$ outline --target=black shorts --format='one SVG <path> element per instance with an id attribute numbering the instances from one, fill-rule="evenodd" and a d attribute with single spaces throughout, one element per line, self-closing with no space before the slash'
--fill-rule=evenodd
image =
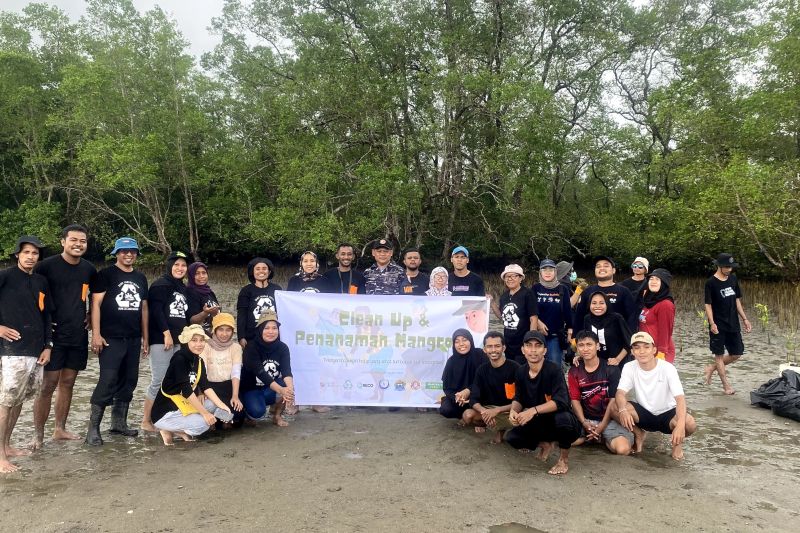
<path id="1" fill-rule="evenodd" d="M 85 370 L 87 366 L 88 356 L 88 345 L 79 347 L 75 346 L 65 346 L 55 345 L 52 350 L 49 363 L 44 367 L 45 371 L 59 371 L 65 368 L 71 369 L 77 371 Z"/>
<path id="2" fill-rule="evenodd" d="M 727 348 L 728 355 L 739 356 L 744 353 L 744 346 L 741 333 L 740 331 L 732 332 L 722 331 L 717 334 L 710 333 L 710 349 L 715 356 L 723 356 Z"/>
<path id="3" fill-rule="evenodd" d="M 635 410 L 639 418 L 637 425 L 640 429 L 650 432 L 659 432 L 667 434 L 671 434 L 670 422 L 676 416 L 676 407 L 659 415 L 655 415 L 644 408 L 640 405 L 634 402 L 629 402 Z"/>

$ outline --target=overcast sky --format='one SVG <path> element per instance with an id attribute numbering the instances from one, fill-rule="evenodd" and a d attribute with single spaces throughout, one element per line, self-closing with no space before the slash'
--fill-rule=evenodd
<path id="1" fill-rule="evenodd" d="M 204 52 L 211 51 L 219 41 L 218 36 L 210 34 L 207 28 L 211 25 L 211 19 L 222 14 L 223 0 L 131 0 L 135 7 L 141 12 L 147 11 L 158 5 L 172 18 L 176 20 L 178 27 L 186 40 L 190 42 L 190 51 L 199 59 Z M 57 7 L 67 14 L 70 18 L 77 21 L 85 12 L 85 0 L 40 0 L 40 3 L 46 3 Z M 23 8 L 31 2 L 30 0 L 0 0 L 0 10 L 21 12 Z"/>

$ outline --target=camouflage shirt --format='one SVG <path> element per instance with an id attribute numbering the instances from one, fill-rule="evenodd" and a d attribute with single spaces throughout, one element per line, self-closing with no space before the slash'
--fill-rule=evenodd
<path id="1" fill-rule="evenodd" d="M 400 294 L 400 289 L 401 285 L 405 279 L 405 269 L 401 267 L 392 261 L 384 269 L 380 269 L 375 263 L 364 271 L 366 294 L 387 295 L 395 295 Z"/>

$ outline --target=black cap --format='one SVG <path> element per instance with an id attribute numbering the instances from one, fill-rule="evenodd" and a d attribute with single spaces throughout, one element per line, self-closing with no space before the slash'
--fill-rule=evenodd
<path id="1" fill-rule="evenodd" d="M 393 245 L 390 240 L 385 239 L 382 239 L 373 241 L 372 246 L 372 250 L 381 249 L 393 250 Z"/>
<path id="2" fill-rule="evenodd" d="M 719 267 L 738 267 L 739 265 L 735 261 L 732 255 L 728 253 L 720 253 L 714 263 Z"/>
<path id="3" fill-rule="evenodd" d="M 529 341 L 534 340 L 546 346 L 546 338 L 541 332 L 537 331 L 529 331 L 524 334 L 523 340 L 523 344 Z"/>
<path id="4" fill-rule="evenodd" d="M 605 255 L 601 255 L 594 257 L 592 264 L 596 265 L 598 261 L 604 260 L 608 261 L 612 266 L 612 268 L 616 269 L 616 265 L 614 260 L 610 257 Z"/>
<path id="5" fill-rule="evenodd" d="M 40 250 L 44 248 L 43 243 L 35 236 L 27 235 L 23 235 L 17 240 L 13 255 L 20 253 L 24 244 L 32 244 Z"/>

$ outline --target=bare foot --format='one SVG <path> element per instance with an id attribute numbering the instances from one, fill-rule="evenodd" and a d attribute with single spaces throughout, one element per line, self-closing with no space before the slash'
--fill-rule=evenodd
<path id="1" fill-rule="evenodd" d="M 273 424 L 279 427 L 286 427 L 289 425 L 287 421 L 283 419 L 283 418 L 281 414 L 277 414 L 273 415 Z"/>
<path id="2" fill-rule="evenodd" d="M 0 460 L 0 473 L 10 473 L 15 472 L 19 470 L 19 468 L 7 460 Z"/>
<path id="3" fill-rule="evenodd" d="M 683 460 L 684 456 L 684 451 L 683 453 L 682 445 L 677 445 L 679 446 L 673 446 L 672 453 L 672 458 L 677 461 Z"/>
<path id="4" fill-rule="evenodd" d="M 495 436 L 493 438 L 490 442 L 492 444 L 501 444 L 503 441 L 503 439 L 505 431 L 500 430 L 495 432 Z"/>
<path id="5" fill-rule="evenodd" d="M 14 457 L 27 456 L 31 455 L 32 451 L 27 449 L 21 449 L 15 448 L 8 446 L 5 451 L 6 457 Z"/>
<path id="6" fill-rule="evenodd" d="M 567 473 L 569 469 L 567 461 L 563 459 L 559 459 L 555 465 L 548 471 L 548 474 L 553 475 L 563 475 Z"/>
<path id="7" fill-rule="evenodd" d="M 56 428 L 53 434 L 53 440 L 81 440 L 81 437 L 78 435 L 68 431 L 66 429 L 62 429 Z"/>
<path id="8" fill-rule="evenodd" d="M 295 404 L 292 402 L 285 402 L 285 404 L 284 413 L 289 416 L 293 416 L 297 414 L 299 411 L 299 407 Z"/>
<path id="9" fill-rule="evenodd" d="M 638 454 L 642 453 L 644 443 L 646 438 L 646 432 L 642 430 L 635 426 L 633 431 L 634 435 L 634 446 L 633 453 Z"/>
<path id="10" fill-rule="evenodd" d="M 43 437 L 37 436 L 36 436 L 32 442 L 28 445 L 28 448 L 32 451 L 37 451 L 43 448 Z"/>
<path id="11" fill-rule="evenodd" d="M 705 366 L 704 373 L 704 382 L 706 385 L 710 385 L 712 380 L 713 374 L 716 370 L 716 364 L 709 364 Z"/>
<path id="12" fill-rule="evenodd" d="M 534 451 L 528 448 L 519 448 L 518 451 L 519 453 L 524 454 L 529 454 L 533 452 Z"/>
<path id="13" fill-rule="evenodd" d="M 327 406 L 312 406 L 312 411 L 318 413 L 326 413 L 331 411 L 331 408 Z"/>
<path id="14" fill-rule="evenodd" d="M 257 425 L 257 421 L 253 419 L 249 418 L 245 418 L 243 422 L 243 425 L 250 427 L 256 427 Z"/>
<path id="15" fill-rule="evenodd" d="M 462 420 L 459 420 L 457 423 L 457 427 L 460 428 L 466 427 L 466 423 Z"/>
<path id="16" fill-rule="evenodd" d="M 166 431 L 167 430 L 162 430 L 159 432 L 161 436 L 165 446 L 172 446 L 174 445 L 172 432 Z"/>
<path id="17" fill-rule="evenodd" d="M 180 438 L 184 441 L 187 442 L 191 442 L 195 440 L 192 436 L 189 435 L 184 432 L 174 432 L 174 435 Z"/>
<path id="18" fill-rule="evenodd" d="M 733 388 L 729 387 L 724 389 L 724 394 L 729 395 L 734 395 L 736 391 Z"/>
<path id="19" fill-rule="evenodd" d="M 151 423 L 153 422 L 148 422 L 143 420 L 140 426 L 140 428 L 144 431 L 154 433 L 159 432 L 159 430 Z"/>
<path id="20" fill-rule="evenodd" d="M 486 430 L 486 428 L 484 427 L 476 426 L 474 429 L 475 433 L 484 433 Z"/>
<path id="21" fill-rule="evenodd" d="M 551 443 L 547 442 L 542 442 L 539 446 L 540 451 L 536 455 L 536 459 L 543 461 L 547 461 L 549 457 L 553 447 Z"/>

